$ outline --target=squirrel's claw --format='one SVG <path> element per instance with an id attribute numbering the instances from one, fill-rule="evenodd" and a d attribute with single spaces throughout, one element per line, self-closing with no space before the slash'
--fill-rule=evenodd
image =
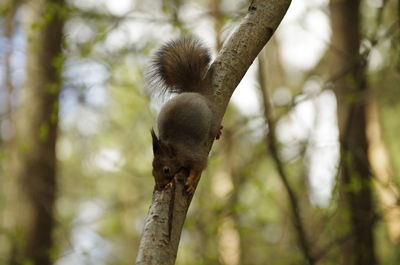
<path id="1" fill-rule="evenodd" d="M 216 135 L 215 139 L 218 140 L 219 140 L 222 134 L 222 132 L 223 126 L 221 125 Z"/>
<path id="2" fill-rule="evenodd" d="M 194 186 L 191 185 L 187 187 L 186 192 L 190 195 L 192 195 L 194 192 L 195 191 Z"/>

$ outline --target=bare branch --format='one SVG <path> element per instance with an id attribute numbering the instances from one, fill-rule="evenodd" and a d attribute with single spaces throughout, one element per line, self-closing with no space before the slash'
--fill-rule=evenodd
<path id="1" fill-rule="evenodd" d="M 289 182 L 289 180 L 282 161 L 279 156 L 275 131 L 275 119 L 272 105 L 270 95 L 269 96 L 265 72 L 265 62 L 261 54 L 259 57 L 259 73 L 260 85 L 263 99 L 265 119 L 268 125 L 268 146 L 280 178 L 286 190 L 289 199 L 289 203 L 292 211 L 292 222 L 297 234 L 298 243 L 308 264 L 311 265 L 317 263 L 311 252 L 311 249 L 307 237 L 305 229 L 300 216 L 300 208 L 298 204 L 298 199 L 294 191 Z"/>

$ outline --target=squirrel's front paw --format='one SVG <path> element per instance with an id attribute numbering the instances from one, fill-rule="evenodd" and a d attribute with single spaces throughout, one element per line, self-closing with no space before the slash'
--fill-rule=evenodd
<path id="1" fill-rule="evenodd" d="M 222 134 L 222 132 L 223 126 L 221 125 L 219 129 L 215 138 L 217 140 L 219 140 Z"/>
<path id="2" fill-rule="evenodd" d="M 190 174 L 189 176 L 186 180 L 185 184 L 186 192 L 190 195 L 192 195 L 194 192 L 195 190 L 194 183 L 195 185 L 193 177 L 192 178 Z"/>
<path id="3" fill-rule="evenodd" d="M 196 185 L 201 174 L 201 171 L 197 171 L 192 169 L 191 168 L 190 173 L 186 180 L 185 184 L 187 188 L 186 189 L 187 193 L 190 195 L 192 195 L 194 193 L 195 189 L 195 185 Z"/>

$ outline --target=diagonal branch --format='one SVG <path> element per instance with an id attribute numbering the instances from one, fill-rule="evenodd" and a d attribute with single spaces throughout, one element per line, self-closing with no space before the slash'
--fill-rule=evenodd
<path id="1" fill-rule="evenodd" d="M 272 36 L 283 18 L 292 0 L 253 0 L 243 21 L 225 44 L 207 74 L 212 77 L 213 100 L 218 115 L 216 119 L 221 122 L 232 94 L 240 81 L 258 54 Z M 153 198 L 146 221 L 136 260 L 136 265 L 151 264 L 160 264 L 171 265 L 175 263 L 181 231 L 185 220 L 187 211 L 192 198 L 184 192 L 184 184 L 182 180 L 186 172 L 179 172 L 175 178 L 173 185 L 161 191 L 154 191 Z M 209 140 L 209 150 L 210 150 L 214 139 Z"/>
<path id="2" fill-rule="evenodd" d="M 283 164 L 279 156 L 275 131 L 276 125 L 275 117 L 268 90 L 265 72 L 265 61 L 261 53 L 259 57 L 259 71 L 260 89 L 263 96 L 264 112 L 269 131 L 268 132 L 268 146 L 280 178 L 286 190 L 289 199 L 289 203 L 292 211 L 292 222 L 297 234 L 298 244 L 303 253 L 308 265 L 312 265 L 316 263 L 316 261 L 311 252 L 311 250 L 303 223 L 300 216 L 300 208 L 298 204 L 298 199 L 294 191 L 289 182 L 288 177 Z"/>

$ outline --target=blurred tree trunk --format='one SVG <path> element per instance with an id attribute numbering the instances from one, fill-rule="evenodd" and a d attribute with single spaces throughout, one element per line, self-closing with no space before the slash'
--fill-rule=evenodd
<path id="1" fill-rule="evenodd" d="M 13 165 L 10 163 L 13 149 L 15 131 L 13 119 L 14 110 L 13 105 L 13 96 L 14 88 L 12 74 L 12 66 L 11 59 L 13 52 L 13 39 L 15 28 L 15 17 L 20 1 L 16 0 L 8 0 L 2 2 L 0 5 L 0 9 L 4 10 L 4 16 L 2 25 L 4 40 L 3 46 L 4 48 L 0 53 L 2 57 L 2 62 L 4 66 L 3 81 L 2 85 L 0 88 L 3 95 L 5 95 L 4 101 L 4 113 L 1 117 L 0 123 L 1 127 L 6 128 L 0 136 L 0 156 L 6 158 L 1 162 L 6 161 L 7 165 L 7 173 L 11 172 Z M 6 231 L 10 229 L 13 211 L 9 205 L 14 205 L 10 202 L 10 198 L 15 198 L 15 188 L 12 187 L 9 174 L 5 174 L 0 177 L 0 226 Z M 6 257 L 10 250 L 10 243 L 5 233 L 0 233 L 0 257 Z"/>
<path id="2" fill-rule="evenodd" d="M 248 164 L 243 164 L 238 158 L 237 146 L 235 146 L 234 132 L 239 131 L 238 124 L 236 124 L 236 129 L 234 124 L 223 130 L 223 136 L 220 140 L 221 160 L 221 167 L 214 176 L 213 187 L 214 193 L 219 201 L 222 201 L 225 206 L 225 210 L 221 212 L 220 221 L 218 224 L 218 248 L 219 260 L 225 265 L 231 265 L 244 264 L 242 253 L 243 248 L 241 234 L 239 229 L 240 225 L 240 216 L 235 210 L 239 202 L 240 185 L 243 185 L 245 181 L 242 174 L 244 169 Z"/>
<path id="3" fill-rule="evenodd" d="M 5 5 L 6 10 L 3 23 L 4 35 L 6 39 L 6 44 L 3 51 L 4 55 L 4 85 L 5 93 L 7 96 L 5 112 L 6 112 L 5 119 L 8 123 L 10 127 L 8 131 L 10 133 L 7 137 L 6 142 L 10 147 L 12 140 L 12 135 L 13 129 L 11 124 L 12 120 L 13 109 L 12 104 L 12 95 L 14 89 L 12 79 L 12 73 L 11 58 L 13 51 L 12 39 L 14 31 L 14 20 L 20 1 L 16 0 L 12 1 L 8 0 Z"/>
<path id="4" fill-rule="evenodd" d="M 52 232 L 54 225 L 54 204 L 56 196 L 56 145 L 58 122 L 58 102 L 61 83 L 61 69 L 63 61 L 62 50 L 63 39 L 62 35 L 65 13 L 64 0 L 32 0 L 27 2 L 26 25 L 27 53 L 26 83 L 21 96 L 21 104 L 17 113 L 17 135 L 16 179 L 19 191 L 18 204 L 15 208 L 16 235 L 10 264 L 23 264 L 48 265 L 52 263 L 51 256 L 53 248 Z"/>
<path id="5" fill-rule="evenodd" d="M 223 15 L 221 9 L 221 0 L 208 0 L 208 4 L 210 9 L 212 18 L 214 23 L 214 33 L 216 44 L 216 49 L 218 52 L 221 48 L 222 43 L 221 36 L 221 32 L 223 24 L 222 23 L 223 19 Z"/>
<path id="6" fill-rule="evenodd" d="M 382 135 L 382 131 L 378 113 L 378 108 L 375 100 L 371 98 L 370 102 L 368 104 L 367 116 L 368 120 L 368 124 L 367 133 L 369 145 L 369 159 L 373 173 L 376 178 L 376 185 L 377 194 L 379 198 L 383 216 L 385 219 L 389 238 L 393 244 L 400 239 L 400 208 L 398 205 L 399 191 L 395 184 L 394 185 L 393 173 L 389 157 L 384 140 Z"/>
<path id="7" fill-rule="evenodd" d="M 347 211 L 344 218 L 350 222 L 349 232 L 352 236 L 349 244 L 343 247 L 344 264 L 371 265 L 376 264 L 374 233 L 374 226 L 375 212 L 372 195 L 371 176 L 368 154 L 368 144 L 366 134 L 367 123 L 366 118 L 367 88 L 365 73 L 365 58 L 359 53 L 360 47 L 360 0 L 331 0 L 330 5 L 332 36 L 331 68 L 333 76 L 336 76 L 334 82 L 334 90 L 337 100 L 338 118 L 341 146 L 341 168 L 340 172 L 341 202 Z"/>

